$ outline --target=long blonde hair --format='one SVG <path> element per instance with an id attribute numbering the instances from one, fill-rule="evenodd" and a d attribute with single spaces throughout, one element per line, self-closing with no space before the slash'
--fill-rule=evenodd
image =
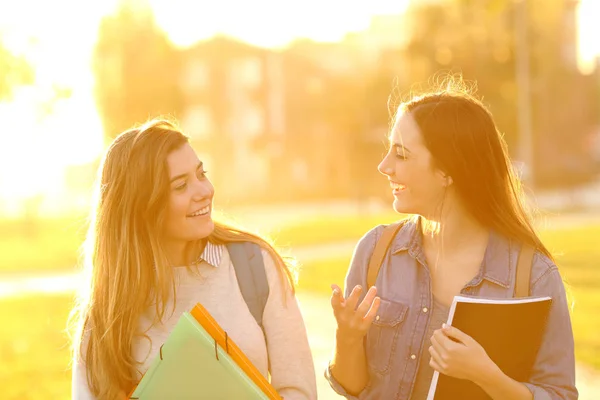
<path id="1" fill-rule="evenodd" d="M 161 246 L 161 233 L 165 220 L 169 186 L 167 155 L 189 142 L 189 138 L 181 132 L 174 123 L 166 120 L 153 120 L 140 127 L 124 131 L 112 142 L 101 163 L 95 189 L 94 204 L 90 217 L 88 233 L 83 247 L 84 271 L 87 281 L 71 314 L 69 324 L 75 331 L 73 345 L 74 358 L 80 357 L 86 367 L 88 385 L 95 398 L 112 400 L 130 392 L 136 384 L 134 374 L 138 365 L 132 354 L 134 338 L 145 334 L 138 329 L 139 317 L 154 304 L 157 322 L 164 319 L 169 298 L 175 298 L 176 286 L 172 269 Z M 208 241 L 220 244 L 236 241 L 246 241 L 258 244 L 268 252 L 277 266 L 283 281 L 288 281 L 294 291 L 294 276 L 291 268 L 271 244 L 261 237 L 215 221 L 215 228 Z M 200 252 L 202 243 L 200 239 L 194 247 Z"/>

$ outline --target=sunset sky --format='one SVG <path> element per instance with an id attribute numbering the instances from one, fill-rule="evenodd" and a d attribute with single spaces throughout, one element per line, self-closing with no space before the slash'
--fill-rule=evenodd
<path id="1" fill-rule="evenodd" d="M 92 94 L 93 80 L 89 62 L 100 19 L 115 8 L 116 0 L 91 1 L 69 0 L 22 0 L 12 2 L 0 12 L 0 30 L 7 45 L 16 53 L 25 55 L 33 64 L 36 70 L 36 82 L 34 87 L 20 90 L 12 103 L 0 104 L 0 118 L 7 129 L 1 130 L 3 144 L 0 148 L 0 171 L 14 170 L 17 165 L 21 173 L 17 176 L 0 172 L 0 191 L 3 195 L 21 198 L 37 192 L 59 190 L 56 184 L 62 175 L 65 165 L 86 162 L 96 157 L 102 148 L 100 123 L 94 107 Z M 279 47 L 298 37 L 307 37 L 322 41 L 335 41 L 341 39 L 347 32 L 367 29 L 371 16 L 380 14 L 402 13 L 409 0 L 351 1 L 343 0 L 305 0 L 298 2 L 275 0 L 222 0 L 210 3 L 187 0 L 148 0 L 156 15 L 157 21 L 176 45 L 186 46 L 221 31 L 257 45 Z M 585 68 L 600 52 L 600 0 L 580 0 L 580 62 Z M 73 96 L 60 104 L 51 116 L 40 115 L 40 109 L 51 97 L 53 84 L 73 89 Z M 77 152 L 67 149 L 67 145 L 78 148 Z M 26 145 L 33 138 L 35 146 Z"/>

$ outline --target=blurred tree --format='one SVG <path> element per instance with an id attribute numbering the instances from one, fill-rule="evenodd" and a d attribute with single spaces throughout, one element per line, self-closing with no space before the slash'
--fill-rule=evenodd
<path id="1" fill-rule="evenodd" d="M 36 115 L 39 122 L 55 113 L 57 108 L 61 103 L 63 101 L 71 98 L 73 94 L 73 90 L 70 86 L 53 83 L 44 97 L 37 106 L 37 111 Z"/>
<path id="2" fill-rule="evenodd" d="M 96 82 L 96 103 L 103 122 L 105 135 L 108 140 L 113 138 L 120 132 L 137 123 L 144 123 L 147 119 L 162 115 L 178 117 L 182 106 L 182 98 L 179 86 L 179 54 L 164 32 L 160 30 L 156 23 L 150 6 L 144 1 L 122 0 L 114 14 L 104 18 L 100 25 L 97 45 L 95 49 L 93 65 Z"/>
<path id="3" fill-rule="evenodd" d="M 466 80 L 477 81 L 477 94 L 490 109 L 514 156 L 519 156 L 519 129 L 517 124 L 518 106 L 517 97 L 518 91 L 516 55 L 517 45 L 522 43 L 530 68 L 526 71 L 531 90 L 530 94 L 533 153 L 533 169 L 536 183 L 544 186 L 568 184 L 585 180 L 585 168 L 582 158 L 581 143 L 593 120 L 589 105 L 590 92 L 576 67 L 576 29 L 574 15 L 576 0 L 553 0 L 533 9 L 530 2 L 525 3 L 529 8 L 526 17 L 527 38 L 523 39 L 517 28 L 517 4 L 511 0 L 441 0 L 422 2 L 412 2 L 406 19 L 411 25 L 409 30 L 411 37 L 406 50 L 407 74 L 412 82 L 423 82 L 440 70 L 460 72 Z"/>
<path id="4" fill-rule="evenodd" d="M 408 74 L 413 82 L 423 82 L 439 71 L 460 72 L 466 80 L 477 81 L 477 94 L 491 109 L 501 131 L 505 132 L 510 143 L 516 142 L 517 129 L 515 112 L 516 96 L 512 18 L 509 8 L 510 0 L 479 1 L 473 0 L 444 0 L 446 1 L 418 3 L 410 8 L 407 20 L 411 23 L 411 38 L 406 49 L 409 62 Z"/>
<path id="5" fill-rule="evenodd" d="M 15 86 L 32 84 L 35 77 L 34 71 L 32 67 L 25 58 L 14 55 L 9 49 L 4 46 L 0 36 L 0 101 L 11 100 Z"/>

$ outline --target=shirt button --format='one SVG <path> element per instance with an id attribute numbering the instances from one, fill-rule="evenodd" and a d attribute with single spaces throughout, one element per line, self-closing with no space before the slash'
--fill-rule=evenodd
<path id="1" fill-rule="evenodd" d="M 417 359 L 416 358 L 416 355 L 414 354 L 413 354 L 409 357 L 413 360 Z"/>
<path id="2" fill-rule="evenodd" d="M 425 307 L 422 309 L 423 313 L 427 313 L 428 312 L 428 308 L 426 307 Z"/>
<path id="3" fill-rule="evenodd" d="M 378 314 L 375 319 L 378 321 L 380 320 L 380 316 Z"/>

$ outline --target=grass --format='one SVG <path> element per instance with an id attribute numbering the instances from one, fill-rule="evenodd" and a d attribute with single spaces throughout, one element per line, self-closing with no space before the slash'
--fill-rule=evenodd
<path id="1" fill-rule="evenodd" d="M 29 222 L 4 220 L 0 222 L 0 273 L 16 273 L 65 271 L 73 268 L 78 262 L 79 249 L 84 239 L 86 226 L 85 219 L 72 217 L 51 219 L 34 220 Z M 264 232 L 275 241 L 276 245 L 281 247 L 310 245 L 338 240 L 353 240 L 361 237 L 369 228 L 381 223 L 388 222 L 398 218 L 397 214 L 391 212 L 386 214 L 376 215 L 367 215 L 359 219 L 355 216 L 325 217 L 306 220 L 297 225 Z"/>
<path id="2" fill-rule="evenodd" d="M 70 399 L 70 385 L 69 356 L 66 337 L 63 332 L 71 303 L 71 295 L 59 296 L 40 296 L 4 299 L 0 300 L 0 319 L 3 323 L 0 335 L 0 399 Z M 571 288 L 571 296 L 575 303 L 572 313 L 577 359 L 600 370 L 600 318 L 597 313 L 600 308 L 600 257 L 600 225 L 593 226 L 543 231 L 542 236 L 546 244 L 557 256 L 557 261 L 564 279 Z M 374 225 L 390 220 L 388 215 L 366 217 L 358 221 L 354 218 L 335 218 L 316 221 L 307 221 L 301 226 L 283 229 L 277 233 L 276 239 L 278 243 L 295 245 L 346 239 L 356 239 Z M 330 283 L 342 284 L 350 259 L 350 254 L 306 263 L 301 270 L 298 290 L 330 295 Z M 21 265 L 32 267 L 35 260 L 51 260 L 42 252 L 36 255 L 29 254 L 35 246 L 31 243 L 38 239 L 47 246 L 60 247 L 53 253 L 46 248 L 46 253 L 58 257 L 69 257 L 69 248 L 77 248 L 79 237 L 76 220 L 70 220 L 57 225 L 44 225 L 39 229 L 37 238 L 32 237 L 28 252 L 19 246 L 20 253 L 30 257 L 27 262 L 21 260 Z M 14 249 L 3 242 L 11 236 L 1 233 L 0 268 L 8 258 L 3 250 Z M 47 236 L 51 238 L 54 231 L 64 236 L 61 240 L 39 239 Z M 4 225 L 0 224 L 0 232 L 7 232 Z M 12 226 L 13 232 L 22 226 Z M 21 240 L 13 239 L 13 246 Z M 49 270 L 49 261 L 43 265 Z"/>
<path id="3" fill-rule="evenodd" d="M 303 246 L 326 243 L 334 241 L 356 240 L 363 236 L 366 232 L 377 225 L 397 220 L 401 218 L 399 214 L 392 212 L 387 213 L 366 215 L 361 217 L 354 216 L 334 217 L 324 217 L 306 220 L 299 224 L 294 226 L 287 226 L 278 231 L 272 232 L 268 235 L 274 239 L 276 244 L 280 246 Z"/>
<path id="4" fill-rule="evenodd" d="M 25 221 L 0 220 L 0 273 L 14 273 L 66 271 L 73 268 L 78 262 L 79 249 L 84 239 L 86 226 L 85 217 L 71 217 L 68 218 L 45 219 Z M 374 226 L 402 218 L 397 214 L 392 211 L 376 214 L 337 216 L 319 216 L 280 228 L 264 229 L 259 232 L 274 240 L 278 247 L 305 246 L 335 241 L 356 240 Z"/>
<path id="5" fill-rule="evenodd" d="M 339 257 L 319 260 L 301 265 L 297 287 L 297 291 L 305 291 L 328 296 L 331 294 L 331 284 L 335 283 L 343 289 L 345 277 L 350 261 L 351 255 Z"/>
<path id="6" fill-rule="evenodd" d="M 70 383 L 71 375 L 69 367 L 70 358 L 67 337 L 63 332 L 71 305 L 71 296 L 38 296 L 0 300 L 0 318 L 3 322 L 0 337 L 0 398 L 25 400 L 42 399 L 70 400 Z"/>
<path id="7" fill-rule="evenodd" d="M 598 313 L 600 306 L 600 225 L 594 225 L 585 227 L 556 230 L 550 230 L 542 232 L 542 240 L 556 256 L 556 260 L 568 288 L 570 298 L 573 304 L 571 314 L 576 345 L 576 354 L 579 360 L 600 370 L 600 317 Z"/>
<path id="8" fill-rule="evenodd" d="M 27 221 L 4 220 L 0 221 L 0 273 L 17 273 L 65 270 L 71 268 L 76 265 L 78 257 L 78 250 L 85 237 L 85 220 L 81 218 L 70 218 L 42 219 Z"/>
<path id="9" fill-rule="evenodd" d="M 576 353 L 578 360 L 600 370 L 600 317 L 597 312 L 600 308 L 600 225 L 584 227 L 543 231 L 541 235 L 544 242 L 556 256 L 556 261 L 562 276 L 567 285 L 572 306 L 571 314 L 576 345 Z M 331 292 L 330 284 L 335 283 L 342 286 L 350 260 L 350 255 L 309 263 L 303 266 L 300 272 L 298 291 L 309 291 L 329 296 Z"/>

